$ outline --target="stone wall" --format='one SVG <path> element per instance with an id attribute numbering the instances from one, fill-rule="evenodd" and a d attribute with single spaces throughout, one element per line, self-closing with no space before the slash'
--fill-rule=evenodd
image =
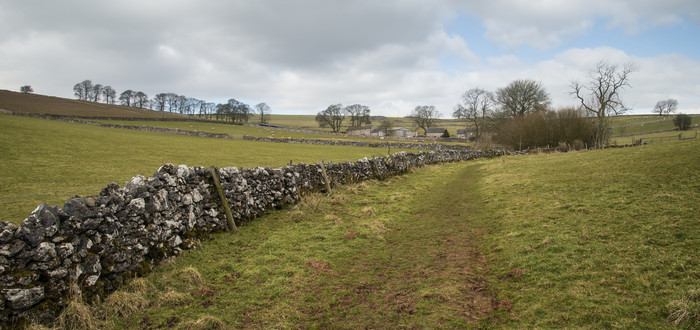
<path id="1" fill-rule="evenodd" d="M 75 196 L 66 201 L 62 207 L 41 204 L 18 226 L 9 222 L 0 224 L 0 318 L 6 327 L 23 318 L 49 324 L 67 303 L 69 289 L 76 286 L 88 303 L 114 290 L 128 278 L 145 274 L 160 261 L 196 246 L 211 233 L 225 230 L 227 221 L 209 170 L 201 167 L 175 166 L 169 164 L 161 166 L 151 177 L 135 176 L 122 188 L 112 182 L 97 195 L 84 197 Z M 259 167 L 246 169 L 231 167 L 218 169 L 218 175 L 235 221 L 242 224 L 273 209 L 297 203 L 304 194 L 326 190 L 320 164 L 297 164 L 277 169 Z M 332 186 L 347 184 L 401 174 L 423 165 L 501 155 L 502 151 L 449 151 L 420 152 L 416 154 L 401 152 L 389 156 L 342 163 L 327 163 L 326 168 Z"/>
<path id="2" fill-rule="evenodd" d="M 446 150 L 467 151 L 471 150 L 471 147 L 466 145 L 450 145 L 438 143 L 419 143 L 397 142 L 369 142 L 342 140 L 328 140 L 279 138 L 259 137 L 243 136 L 244 141 L 245 140 L 264 142 L 289 143 L 298 144 L 309 144 L 324 145 L 345 146 L 368 147 L 387 148 L 390 144 L 392 148 L 403 149 L 428 150 Z"/>

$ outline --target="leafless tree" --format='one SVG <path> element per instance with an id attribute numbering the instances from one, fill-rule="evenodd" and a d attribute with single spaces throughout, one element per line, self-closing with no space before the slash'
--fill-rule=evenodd
<path id="1" fill-rule="evenodd" d="M 637 71 L 636 65 L 629 63 L 625 64 L 622 68 L 604 61 L 599 61 L 589 75 L 589 82 L 585 84 L 575 81 L 571 84 L 572 94 L 576 99 L 580 101 L 581 105 L 588 113 L 596 118 L 596 123 L 594 127 L 594 140 L 596 148 L 602 148 L 607 144 L 609 136 L 608 131 L 610 116 L 623 114 L 628 110 L 625 106 L 620 95 L 624 89 L 630 87 L 629 80 L 630 73 Z"/>
<path id="2" fill-rule="evenodd" d="M 147 108 L 149 104 L 149 99 L 148 95 L 141 91 L 139 91 L 134 94 L 133 99 L 133 106 L 139 108 Z"/>
<path id="3" fill-rule="evenodd" d="M 74 91 L 74 95 L 80 100 L 89 100 L 89 96 L 92 89 L 92 84 L 91 80 L 85 80 L 81 82 L 74 85 L 73 89 Z"/>
<path id="4" fill-rule="evenodd" d="M 656 113 L 659 113 L 659 115 L 663 115 L 664 114 L 669 115 L 676 112 L 678 105 L 678 101 L 675 99 L 669 99 L 667 100 L 662 100 L 657 102 L 655 106 L 653 111 Z"/>
<path id="5" fill-rule="evenodd" d="M 318 113 L 315 118 L 320 127 L 329 127 L 335 132 L 339 132 L 342 126 L 342 122 L 345 120 L 346 111 L 341 104 L 332 104 L 334 105 L 329 105 L 326 109 Z"/>
<path id="6" fill-rule="evenodd" d="M 427 129 L 433 126 L 438 120 L 442 115 L 441 113 L 436 110 L 435 106 L 417 106 L 411 113 L 408 117 L 409 117 L 416 127 L 423 129 L 425 134 L 427 133 Z"/>
<path id="7" fill-rule="evenodd" d="M 98 102 L 104 88 L 102 84 L 96 84 L 92 86 L 92 87 L 89 94 L 90 98 L 89 100 L 94 102 Z"/>
<path id="8" fill-rule="evenodd" d="M 530 112 L 538 111 L 547 109 L 551 103 L 549 95 L 545 90 L 541 83 L 531 80 L 519 80 L 511 81 L 505 88 L 499 88 L 496 92 L 496 100 L 501 107 L 502 111 L 511 117 L 518 117 Z"/>
<path id="9" fill-rule="evenodd" d="M 265 103 L 263 102 L 256 105 L 255 106 L 256 111 L 260 116 L 260 123 L 267 123 L 268 117 L 270 115 L 271 111 L 270 107 Z"/>
<path id="10" fill-rule="evenodd" d="M 155 110 L 162 112 L 164 112 L 166 106 L 167 100 L 167 94 L 165 93 L 160 93 L 155 95 L 153 99 L 154 109 Z"/>
<path id="11" fill-rule="evenodd" d="M 109 104 L 114 104 L 116 96 L 116 91 L 110 86 L 105 86 L 102 90 L 102 94 L 106 103 Z"/>
<path id="12" fill-rule="evenodd" d="M 135 92 L 132 90 L 127 90 L 121 93 L 119 98 L 121 105 L 130 106 L 132 106 L 133 102 L 133 97 L 135 96 Z"/>
<path id="13" fill-rule="evenodd" d="M 462 96 L 462 103 L 456 106 L 453 114 L 454 118 L 463 119 L 468 123 L 471 123 L 474 127 L 476 139 L 480 137 L 492 113 L 495 102 L 493 93 L 479 88 L 474 88 L 465 92 Z"/>
<path id="14" fill-rule="evenodd" d="M 25 85 L 20 87 L 20 92 L 24 94 L 34 93 L 32 92 L 34 92 L 31 86 L 29 85 Z"/>
<path id="15" fill-rule="evenodd" d="M 371 124 L 370 114 L 370 110 L 367 106 L 359 104 L 354 104 L 346 107 L 346 113 L 349 117 L 350 121 L 350 127 L 356 127 L 361 126 L 364 124 Z"/>

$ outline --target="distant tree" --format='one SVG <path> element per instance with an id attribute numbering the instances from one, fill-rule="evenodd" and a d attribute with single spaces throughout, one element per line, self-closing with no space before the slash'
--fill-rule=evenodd
<path id="1" fill-rule="evenodd" d="M 678 105 L 678 101 L 675 99 L 670 99 L 666 100 L 662 100 L 657 102 L 655 106 L 653 111 L 656 113 L 659 113 L 659 115 L 663 115 L 664 114 L 668 115 L 675 112 L 677 109 Z"/>
<path id="2" fill-rule="evenodd" d="M 180 99 L 178 95 L 174 93 L 166 93 L 168 111 L 172 113 L 177 111 L 179 107 L 178 105 Z"/>
<path id="3" fill-rule="evenodd" d="M 94 84 L 96 85 L 93 85 L 89 93 L 89 100 L 94 102 L 98 102 L 104 88 L 103 85 L 99 84 Z"/>
<path id="4" fill-rule="evenodd" d="M 427 134 L 427 129 L 433 126 L 438 120 L 442 115 L 441 113 L 436 110 L 435 106 L 417 106 L 411 113 L 408 117 L 413 122 L 415 126 L 420 128 L 424 130 L 424 134 Z"/>
<path id="5" fill-rule="evenodd" d="M 475 133 L 475 138 L 479 138 L 492 114 L 495 101 L 493 93 L 479 88 L 474 88 L 465 92 L 462 96 L 462 103 L 456 106 L 453 114 L 454 118 L 463 119 L 474 127 Z"/>
<path id="6" fill-rule="evenodd" d="M 252 111 L 249 105 L 232 98 L 228 100 L 227 104 L 229 105 L 229 114 L 234 122 L 240 124 L 247 122 Z"/>
<path id="7" fill-rule="evenodd" d="M 141 91 L 137 91 L 133 96 L 133 101 L 132 103 L 134 107 L 141 108 L 147 108 L 149 104 L 149 99 L 148 95 Z"/>
<path id="8" fill-rule="evenodd" d="M 33 93 L 34 91 L 30 85 L 25 85 L 20 87 L 20 92 L 26 94 Z"/>
<path id="9" fill-rule="evenodd" d="M 531 80 L 516 80 L 509 83 L 506 87 L 496 90 L 496 100 L 500 106 L 502 111 L 511 117 L 515 117 L 522 116 L 527 113 L 544 110 L 548 108 L 549 104 L 551 103 L 549 95 L 545 90 L 541 83 Z"/>
<path id="10" fill-rule="evenodd" d="M 572 90 L 571 94 L 580 101 L 582 107 L 590 114 L 595 116 L 597 122 L 594 128 L 594 140 L 596 148 L 602 148 L 607 144 L 609 137 L 608 128 L 610 125 L 609 119 L 611 115 L 618 115 L 622 114 L 628 110 L 625 106 L 620 95 L 625 88 L 630 87 L 629 81 L 629 77 L 631 73 L 637 70 L 633 64 L 627 63 L 621 68 L 601 60 L 590 73 L 590 81 L 584 85 L 575 80 L 571 85 Z"/>
<path id="11" fill-rule="evenodd" d="M 393 121 L 389 119 L 384 119 L 380 124 L 378 128 L 385 131 L 390 129 L 393 128 L 394 124 L 394 122 Z"/>
<path id="12" fill-rule="evenodd" d="M 92 84 L 91 80 L 85 80 L 81 82 L 74 85 L 73 89 L 74 91 L 74 95 L 80 100 L 89 100 L 89 97 L 92 90 Z"/>
<path id="13" fill-rule="evenodd" d="M 111 86 L 104 86 L 102 90 L 102 94 L 106 103 L 109 104 L 115 104 L 116 92 Z"/>
<path id="14" fill-rule="evenodd" d="M 349 117 L 350 121 L 350 127 L 358 127 L 364 124 L 371 124 L 370 111 L 369 107 L 359 104 L 354 104 L 346 107 L 346 113 Z"/>
<path id="15" fill-rule="evenodd" d="M 346 111 L 341 104 L 332 104 L 334 105 L 329 105 L 326 109 L 318 113 L 315 118 L 320 127 L 330 127 L 333 132 L 339 132 L 342 126 L 342 123 L 345 119 Z"/>
<path id="16" fill-rule="evenodd" d="M 686 114 L 678 114 L 674 119 L 674 126 L 678 127 L 679 130 L 686 130 L 690 129 L 692 122 L 692 117 Z"/>
<path id="17" fill-rule="evenodd" d="M 450 136 L 450 135 L 447 129 L 445 129 L 441 137 L 445 138 L 449 138 Z"/>
<path id="18" fill-rule="evenodd" d="M 202 106 L 204 115 L 208 117 L 206 118 L 211 118 L 211 115 L 214 114 L 214 113 L 216 109 L 216 104 L 211 102 L 206 102 L 202 104 Z"/>
<path id="19" fill-rule="evenodd" d="M 130 106 L 132 106 L 135 93 L 133 90 L 126 90 L 120 94 L 119 100 L 121 105 Z"/>
<path id="20" fill-rule="evenodd" d="M 165 93 L 160 93 L 155 95 L 152 101 L 153 101 L 153 109 L 161 112 L 164 112 L 166 106 L 167 100 L 167 94 Z"/>
<path id="21" fill-rule="evenodd" d="M 271 111 L 270 107 L 267 104 L 263 102 L 256 105 L 255 104 L 255 108 L 256 112 L 260 115 L 260 123 L 267 123 L 268 117 L 270 115 Z"/>

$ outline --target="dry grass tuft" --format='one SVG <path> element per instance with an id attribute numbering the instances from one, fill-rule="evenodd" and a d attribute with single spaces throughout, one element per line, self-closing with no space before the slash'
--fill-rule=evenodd
<path id="1" fill-rule="evenodd" d="M 324 221 L 327 222 L 331 222 L 331 221 L 337 224 L 341 224 L 342 222 L 342 221 L 338 216 L 330 214 L 328 214 L 324 216 Z"/>
<path id="2" fill-rule="evenodd" d="M 149 293 L 155 291 L 155 287 L 148 279 L 144 278 L 136 278 L 131 281 L 126 285 L 124 289 L 125 291 L 145 296 Z"/>
<path id="3" fill-rule="evenodd" d="M 198 321 L 184 323 L 179 329 L 186 329 L 190 330 L 199 329 L 226 329 L 225 324 L 219 319 L 215 317 L 207 315 L 197 320 Z"/>
<path id="4" fill-rule="evenodd" d="M 376 211 L 374 207 L 369 206 L 361 209 L 360 212 L 362 216 L 368 218 L 375 217 L 376 215 Z"/>
<path id="5" fill-rule="evenodd" d="M 295 222 L 301 222 L 307 220 L 306 216 L 304 212 L 299 210 L 296 210 L 289 212 L 289 218 Z"/>
<path id="6" fill-rule="evenodd" d="M 160 293 L 158 300 L 159 305 L 172 305 L 181 304 L 187 301 L 188 297 L 186 294 L 177 292 L 172 290 L 168 290 L 170 291 Z"/>
<path id="7" fill-rule="evenodd" d="M 127 317 L 138 312 L 149 305 L 148 300 L 138 293 L 127 292 L 123 291 L 116 291 L 107 297 L 102 305 L 102 309 L 108 314 L 120 317 Z"/>
<path id="8" fill-rule="evenodd" d="M 310 194 L 305 196 L 301 199 L 300 204 L 303 207 L 311 210 L 315 212 L 319 211 L 319 210 L 322 206 L 322 204 L 325 199 L 321 195 L 317 194 Z"/>
<path id="9" fill-rule="evenodd" d="M 689 328 L 695 328 L 696 326 L 700 326 L 700 289 L 690 290 L 679 298 L 671 301 L 667 306 L 670 313 L 668 319 L 671 322 L 675 325 L 683 325 Z"/>
<path id="10" fill-rule="evenodd" d="M 175 287 L 188 291 L 199 287 L 205 283 L 200 273 L 194 268 L 190 266 L 176 271 L 174 272 L 176 273 L 170 276 L 166 274 L 164 277 L 169 283 L 174 284 Z"/>
<path id="11" fill-rule="evenodd" d="M 57 324 L 60 329 L 98 329 L 97 322 L 93 315 L 92 308 L 83 302 L 79 295 L 75 295 L 70 301 L 67 307 L 62 311 L 57 320 Z"/>

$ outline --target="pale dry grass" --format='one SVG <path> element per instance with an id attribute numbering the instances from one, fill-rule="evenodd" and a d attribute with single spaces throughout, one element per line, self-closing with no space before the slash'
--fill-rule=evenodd
<path id="1" fill-rule="evenodd" d="M 177 328 L 180 329 L 195 330 L 198 329 L 227 329 L 224 323 L 218 318 L 211 316 L 207 315 L 195 321 L 186 322 Z"/>
<path id="2" fill-rule="evenodd" d="M 688 326 L 688 328 L 694 328 L 700 325 L 700 289 L 690 290 L 677 299 L 673 300 L 668 304 L 669 314 L 668 320 L 677 326 L 682 325 Z"/>

